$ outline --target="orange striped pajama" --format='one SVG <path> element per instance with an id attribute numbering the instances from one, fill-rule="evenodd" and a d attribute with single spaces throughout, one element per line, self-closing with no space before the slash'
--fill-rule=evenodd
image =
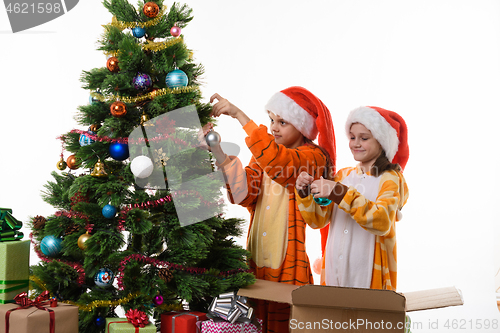
<path id="1" fill-rule="evenodd" d="M 243 169 L 240 159 L 233 156 L 229 157 L 219 166 L 223 171 L 226 178 L 228 194 L 231 201 L 247 208 L 250 213 L 250 221 L 247 245 L 252 257 L 249 263 L 257 278 L 267 280 L 297 285 L 309 284 L 313 283 L 309 260 L 305 248 L 305 231 L 306 225 L 298 209 L 294 189 L 297 176 L 304 170 L 318 179 L 322 174 L 326 163 L 326 158 L 318 147 L 308 144 L 292 149 L 276 144 L 272 135 L 268 134 L 266 126 L 257 126 L 252 120 L 243 127 L 248 136 L 245 141 L 252 154 L 250 164 Z M 281 333 L 289 331 L 289 305 L 255 300 L 257 304 L 255 315 L 264 321 L 264 332 L 274 332 Z"/>

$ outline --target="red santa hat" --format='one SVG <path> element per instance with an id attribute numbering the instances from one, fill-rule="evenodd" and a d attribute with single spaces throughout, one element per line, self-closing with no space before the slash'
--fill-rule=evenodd
<path id="1" fill-rule="evenodd" d="M 355 123 L 359 123 L 365 126 L 371 132 L 373 136 L 380 144 L 384 150 L 388 159 L 392 163 L 397 163 L 404 169 L 409 157 L 409 148 L 407 138 L 407 127 L 403 118 L 395 112 L 378 107 L 370 106 L 362 106 L 351 111 L 347 119 L 345 127 L 346 133 L 349 136 L 351 126 Z"/>
<path id="2" fill-rule="evenodd" d="M 336 151 L 334 129 L 330 112 L 323 102 L 317 97 L 309 91 L 301 87 L 293 86 L 276 93 L 273 95 L 265 106 L 265 109 L 272 112 L 291 124 L 307 138 L 314 141 L 318 136 L 318 145 L 325 149 L 330 156 L 333 170 L 335 173 Z"/>

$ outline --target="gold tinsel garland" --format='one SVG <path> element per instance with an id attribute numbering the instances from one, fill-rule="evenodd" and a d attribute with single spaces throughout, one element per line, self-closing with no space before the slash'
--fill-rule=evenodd
<path id="1" fill-rule="evenodd" d="M 33 275 L 31 275 L 30 277 L 29 275 L 29 280 L 35 283 L 36 284 L 45 291 L 45 290 L 49 290 L 48 289 L 45 283 L 44 283 L 37 277 Z M 31 282 L 30 285 L 29 289 L 31 290 L 35 289 L 31 286 Z"/>
<path id="2" fill-rule="evenodd" d="M 142 49 L 148 51 L 157 52 L 165 49 L 176 44 L 184 42 L 182 41 L 184 40 L 180 37 L 172 39 L 166 41 L 158 42 L 146 41 L 146 43 L 142 44 L 141 45 Z M 107 56 L 113 56 L 117 57 L 118 55 L 118 51 L 108 51 L 103 53 Z M 190 52 L 189 55 L 189 59 L 192 59 L 192 52 Z"/>
<path id="3" fill-rule="evenodd" d="M 164 6 L 155 18 L 146 22 L 128 22 L 118 21 L 116 17 L 112 17 L 112 22 L 109 24 L 122 30 L 129 28 L 130 29 L 137 27 L 145 28 L 158 24 L 162 18 L 164 14 L 166 7 L 167 6 Z"/>
<path id="4" fill-rule="evenodd" d="M 195 91 L 200 88 L 197 86 L 186 86 L 188 87 L 170 88 L 166 88 L 160 89 L 150 92 L 147 94 L 135 97 L 126 97 L 114 95 L 107 97 L 101 94 L 94 92 L 89 93 L 93 98 L 102 102 L 122 101 L 122 102 L 131 104 L 143 101 L 168 94 L 174 94 L 187 93 Z"/>
<path id="5" fill-rule="evenodd" d="M 179 43 L 183 43 L 183 38 L 181 37 L 177 37 L 179 38 L 170 39 L 166 41 L 160 42 L 146 41 L 146 43 L 142 46 L 143 50 L 147 50 L 155 52 L 157 52 Z"/>
<path id="6" fill-rule="evenodd" d="M 114 301 L 108 301 L 100 300 L 94 301 L 89 304 L 80 304 L 70 301 L 62 301 L 62 303 L 78 306 L 80 310 L 88 312 L 92 311 L 94 308 L 107 307 L 113 306 L 114 307 L 127 303 L 133 299 L 141 295 L 138 291 L 137 293 L 130 293 L 127 297 Z M 178 311 L 182 310 L 182 305 L 178 304 L 166 304 L 157 307 L 161 309 L 161 310 L 166 311 Z"/>
<path id="7" fill-rule="evenodd" d="M 80 304 L 70 301 L 62 301 L 62 303 L 78 306 L 80 310 L 88 312 L 92 311 L 95 308 L 101 307 L 118 306 L 124 303 L 126 303 L 139 296 L 141 294 L 138 292 L 134 293 L 131 293 L 127 296 L 121 299 L 113 301 L 101 300 L 97 300 L 92 302 L 88 304 Z"/>

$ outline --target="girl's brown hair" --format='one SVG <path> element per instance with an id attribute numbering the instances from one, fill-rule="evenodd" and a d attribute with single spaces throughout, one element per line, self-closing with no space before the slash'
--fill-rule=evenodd
<path id="1" fill-rule="evenodd" d="M 325 169 L 323 173 L 323 178 L 330 180 L 332 180 L 334 175 L 335 174 L 331 174 L 331 172 L 335 173 L 335 167 L 331 162 L 331 158 L 328 152 L 323 148 L 304 136 L 304 142 L 312 145 L 320 149 L 325 156 L 326 160 L 326 164 Z"/>
<path id="2" fill-rule="evenodd" d="M 399 164 L 394 164 L 389 161 L 383 148 L 381 153 L 372 166 L 370 170 L 370 172 L 373 176 L 377 177 L 386 171 L 391 170 L 401 171 L 401 168 Z"/>

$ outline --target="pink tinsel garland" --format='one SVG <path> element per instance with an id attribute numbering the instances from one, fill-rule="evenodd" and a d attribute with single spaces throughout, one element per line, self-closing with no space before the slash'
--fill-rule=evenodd
<path id="1" fill-rule="evenodd" d="M 128 138 L 111 138 L 107 136 L 99 136 L 83 130 L 74 129 L 69 133 L 74 133 L 83 134 L 91 139 L 95 141 L 104 142 L 118 143 L 133 144 L 137 144 L 146 142 L 145 138 L 138 139 L 136 140 L 132 140 Z M 166 134 L 151 138 L 146 141 L 151 142 L 162 141 L 167 139 L 174 142 L 179 145 L 188 146 L 188 143 L 185 141 L 171 136 Z M 67 139 L 64 135 L 57 138 L 61 140 Z"/>
<path id="2" fill-rule="evenodd" d="M 29 236 L 35 252 L 42 261 L 49 263 L 53 261 L 57 261 L 58 262 L 63 263 L 71 267 L 78 273 L 77 284 L 82 285 L 84 284 L 85 280 L 85 272 L 82 264 L 74 262 L 71 262 L 59 259 L 55 259 L 49 258 L 43 254 L 40 250 L 39 245 L 38 243 L 34 241 L 32 232 Z"/>
<path id="3" fill-rule="evenodd" d="M 87 223 L 87 225 L 85 227 L 86 231 L 90 233 L 92 232 L 93 228 L 94 225 L 90 223 L 88 216 L 86 214 L 75 212 L 71 212 L 59 211 L 55 213 L 55 216 L 64 216 L 70 218 L 74 218 L 74 217 L 82 219 L 86 221 Z"/>
<path id="4" fill-rule="evenodd" d="M 208 270 L 204 268 L 192 267 L 187 267 L 148 257 L 138 254 L 133 254 L 126 257 L 121 261 L 120 266 L 118 270 L 117 279 L 118 287 L 120 290 L 124 290 L 123 280 L 124 270 L 126 265 L 131 261 L 135 261 L 153 265 L 157 267 L 164 267 L 176 270 L 181 270 L 187 272 L 191 274 L 202 274 L 207 272 Z M 243 272 L 250 272 L 250 270 L 238 269 L 219 273 L 219 276 L 224 277 L 228 277 L 228 276 Z"/>

